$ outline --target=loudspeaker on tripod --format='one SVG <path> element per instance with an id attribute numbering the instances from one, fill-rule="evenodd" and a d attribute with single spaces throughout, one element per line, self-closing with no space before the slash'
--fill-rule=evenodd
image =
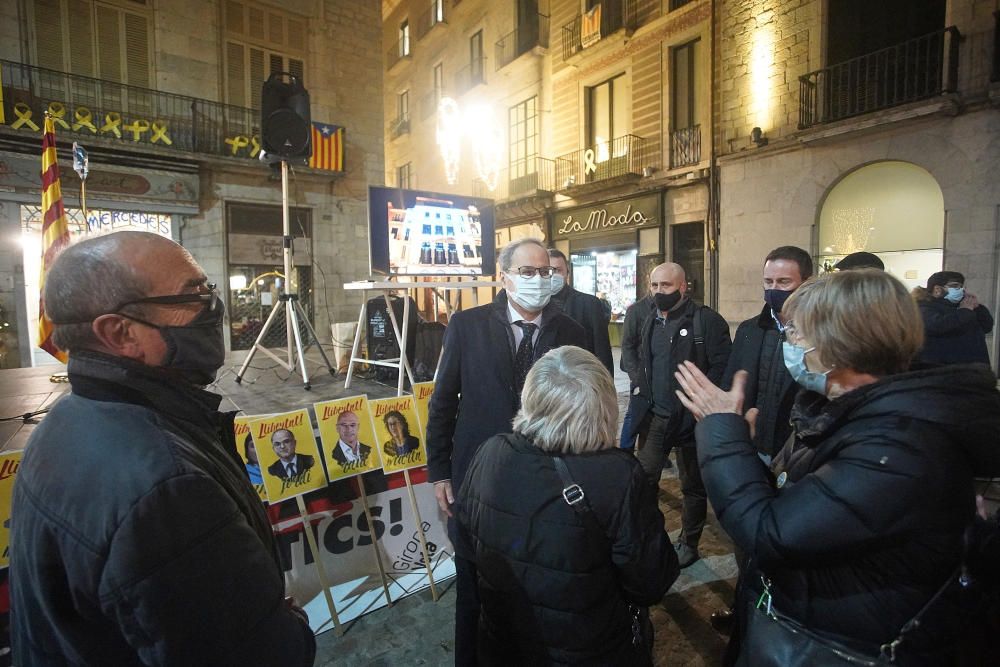
<path id="1" fill-rule="evenodd" d="M 308 162 L 312 152 L 311 139 L 311 116 L 309 95 L 298 76 L 285 72 L 275 72 L 263 83 L 261 102 L 262 115 L 261 122 L 261 136 L 263 149 L 270 160 L 295 161 Z"/>

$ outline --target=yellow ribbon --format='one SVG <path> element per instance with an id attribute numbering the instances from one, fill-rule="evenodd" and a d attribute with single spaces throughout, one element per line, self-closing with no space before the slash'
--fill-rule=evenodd
<path id="1" fill-rule="evenodd" d="M 66 112 L 64 105 L 60 102 L 54 101 L 49 103 L 48 108 L 48 114 L 52 117 L 53 121 L 65 129 L 69 130 L 69 125 L 64 119 Z"/>
<path id="2" fill-rule="evenodd" d="M 123 137 L 119 128 L 122 122 L 121 115 L 116 112 L 110 112 L 105 115 L 105 124 L 99 129 L 103 133 L 113 133 L 118 138 Z"/>
<path id="3" fill-rule="evenodd" d="M 11 126 L 14 130 L 24 125 L 34 131 L 40 131 L 39 126 L 31 120 L 33 113 L 30 107 L 21 101 L 15 104 L 13 109 L 17 119 Z"/>
<path id="4" fill-rule="evenodd" d="M 92 121 L 92 112 L 85 106 L 76 107 L 74 114 L 76 122 L 75 121 L 72 127 L 72 131 L 79 131 L 82 126 L 88 129 L 93 133 L 96 134 L 98 130 Z"/>
<path id="5" fill-rule="evenodd" d="M 250 143 L 251 147 L 250 156 L 252 158 L 256 158 L 262 148 L 257 135 L 253 135 L 250 139 Z"/>
<path id="6" fill-rule="evenodd" d="M 134 142 L 138 142 L 141 134 L 149 130 L 150 128 L 148 121 L 137 119 L 130 125 L 123 126 L 123 129 L 131 132 L 133 136 L 132 138 Z"/>
<path id="7" fill-rule="evenodd" d="M 240 149 L 246 147 L 251 143 L 246 136 L 238 135 L 237 136 L 224 139 L 225 143 L 231 145 L 231 153 L 234 157 Z"/>
<path id="8" fill-rule="evenodd" d="M 152 130 L 151 143 L 157 143 L 160 139 L 167 145 L 172 145 L 173 142 L 167 134 L 167 124 L 161 121 L 154 121 L 152 124 Z"/>

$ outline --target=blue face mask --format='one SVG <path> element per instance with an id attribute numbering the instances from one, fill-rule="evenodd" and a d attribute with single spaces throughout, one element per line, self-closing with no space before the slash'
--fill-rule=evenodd
<path id="1" fill-rule="evenodd" d="M 830 371 L 819 373 L 808 370 L 805 361 L 805 355 L 815 350 L 815 346 L 807 349 L 784 340 L 783 344 L 783 357 L 785 365 L 794 380 L 807 390 L 825 395 L 827 384 L 827 375 Z"/>
<path id="2" fill-rule="evenodd" d="M 964 287 L 946 287 L 947 292 L 944 296 L 945 299 L 952 303 L 960 303 L 964 297 L 965 293 Z"/>

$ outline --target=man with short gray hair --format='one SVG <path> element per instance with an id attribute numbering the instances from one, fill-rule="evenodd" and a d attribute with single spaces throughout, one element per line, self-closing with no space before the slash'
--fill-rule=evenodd
<path id="1" fill-rule="evenodd" d="M 16 665 L 89 664 L 100 665 L 189 664 L 312 665 L 316 643 L 303 611 L 286 602 L 283 576 L 271 527 L 236 449 L 232 413 L 219 413 L 220 396 L 204 391 L 224 361 L 223 302 L 188 252 L 169 239 L 145 232 L 120 232 L 81 241 L 63 251 L 47 276 L 43 303 L 55 326 L 54 342 L 69 354 L 68 375 L 73 390 L 54 406 L 27 442 L 13 497 L 10 562 L 13 654 Z"/>
<path id="2" fill-rule="evenodd" d="M 479 608 L 474 551 L 466 536 L 462 535 L 452 517 L 454 499 L 472 459 L 481 444 L 495 434 L 510 432 L 512 420 L 520 405 L 520 393 L 530 366 L 549 350 L 565 345 L 585 346 L 583 328 L 550 303 L 552 269 L 546 247 L 539 240 L 528 238 L 509 243 L 500 253 L 499 260 L 503 288 L 492 303 L 455 313 L 447 326 L 434 392 L 430 401 L 427 431 L 428 471 L 441 510 L 448 516 L 448 529 L 456 553 L 456 601 L 455 660 L 457 665 L 475 664 Z"/>

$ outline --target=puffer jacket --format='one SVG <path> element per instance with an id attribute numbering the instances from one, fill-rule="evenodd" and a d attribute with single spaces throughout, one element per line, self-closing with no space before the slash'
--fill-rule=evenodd
<path id="1" fill-rule="evenodd" d="M 178 383 L 153 367 L 92 352 L 72 353 L 67 368 L 73 391 L 54 406 L 28 441 L 13 493 L 10 573 L 14 664 L 21 665 L 312 665 L 316 643 L 309 627 L 284 601 L 284 582 L 270 525 L 235 448 L 232 413 L 219 413 L 220 396 Z"/>
<path id="2" fill-rule="evenodd" d="M 474 542 L 482 609 L 480 623 L 480 660 L 485 664 L 640 664 L 649 658 L 633 647 L 629 602 L 644 607 L 658 602 L 679 574 L 677 557 L 664 530 L 663 518 L 636 459 L 618 449 L 563 457 L 575 482 L 582 488 L 605 539 L 593 535 L 562 497 L 563 483 L 555 469 L 552 457 L 518 434 L 495 436 L 483 444 L 472 463 L 458 497 L 458 521 Z"/>
<path id="3" fill-rule="evenodd" d="M 894 638 L 955 572 L 962 558 L 962 534 L 974 515 L 973 476 L 1000 476 L 1000 398 L 993 373 L 979 365 L 935 367 L 894 375 L 830 400 L 813 392 L 800 391 L 792 415 L 797 440 L 778 455 L 773 468 L 777 482 L 755 454 L 744 419 L 734 414 L 707 416 L 696 429 L 699 459 L 708 495 L 725 530 L 751 559 L 740 595 L 742 609 L 753 614 L 753 596 L 759 592 L 761 574 L 773 580 L 774 607 L 808 627 L 874 657 L 882 644 Z M 899 649 L 899 665 L 947 664 L 962 618 L 957 598 L 946 593 Z"/>

